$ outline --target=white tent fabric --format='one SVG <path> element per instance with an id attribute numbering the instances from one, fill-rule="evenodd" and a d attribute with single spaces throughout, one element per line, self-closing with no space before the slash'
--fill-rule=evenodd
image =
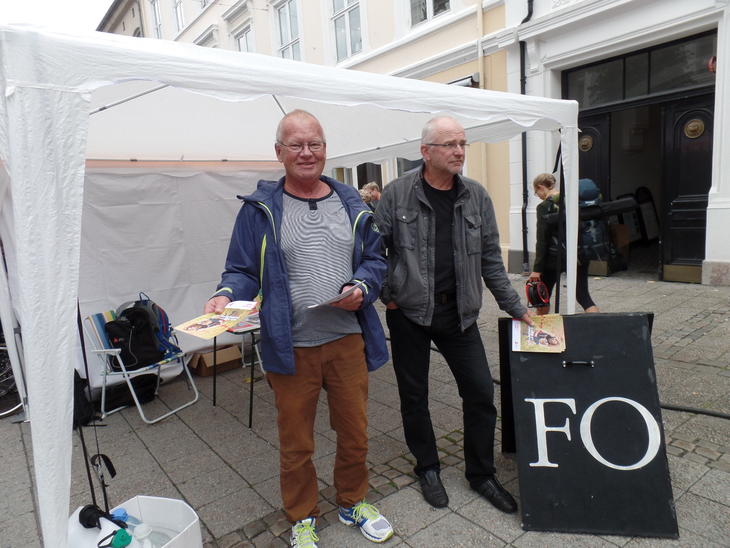
<path id="1" fill-rule="evenodd" d="M 471 141 L 501 141 L 527 130 L 561 131 L 569 220 L 577 215 L 577 103 L 479 90 L 306 64 L 265 56 L 238 53 L 168 42 L 97 33 L 73 36 L 26 27 L 0 26 L 0 163 L 0 193 L 6 185 L 10 188 L 0 207 L 0 236 L 6 248 L 13 309 L 22 327 L 37 494 L 43 536 L 47 545 L 65 547 L 70 482 L 72 374 L 76 348 L 75 307 L 79 292 L 82 213 L 86 159 L 187 160 L 273 160 L 273 133 L 283 109 L 305 108 L 319 117 L 327 134 L 330 165 L 347 166 L 399 156 L 415 157 L 422 124 L 437 112 L 453 115 L 463 123 Z M 574 310 L 576 222 L 569 222 L 568 308 Z M 110 108 L 98 109 L 155 87 L 160 89 Z"/>

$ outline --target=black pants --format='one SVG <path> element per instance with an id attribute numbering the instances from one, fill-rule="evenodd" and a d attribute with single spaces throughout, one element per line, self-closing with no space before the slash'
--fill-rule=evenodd
<path id="1" fill-rule="evenodd" d="M 583 309 L 595 306 L 595 302 L 591 298 L 588 288 L 588 264 L 583 264 L 579 263 L 577 267 L 576 282 L 576 299 Z M 541 280 L 546 286 L 551 296 L 557 280 L 556 269 L 547 269 L 541 275 Z M 564 272 L 562 276 L 567 276 Z"/>
<path id="2" fill-rule="evenodd" d="M 432 325 L 427 327 L 418 325 L 409 320 L 399 309 L 386 311 L 386 320 L 390 331 L 392 355 L 401 403 L 401 411 L 406 442 L 416 461 L 415 473 L 419 474 L 430 469 L 440 469 L 435 437 L 428 406 L 428 379 L 431 340 L 435 344 L 446 360 L 454 376 L 462 402 L 464 429 L 464 449 L 467 479 L 473 487 L 478 486 L 495 473 L 494 462 L 494 435 L 496 420 L 496 409 L 493 403 L 493 384 L 484 349 L 476 322 L 461 333 L 455 303 L 436 306 Z"/>

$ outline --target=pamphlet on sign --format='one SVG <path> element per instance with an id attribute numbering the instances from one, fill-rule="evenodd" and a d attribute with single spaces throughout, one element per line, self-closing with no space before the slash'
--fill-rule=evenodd
<path id="1" fill-rule="evenodd" d="M 350 295 L 360 286 L 362 282 L 358 282 L 351 286 L 348 290 L 341 293 L 332 298 L 317 304 L 311 305 L 306 308 L 311 309 L 326 306 L 339 301 Z"/>
<path id="2" fill-rule="evenodd" d="M 238 324 L 253 313 L 256 312 L 257 302 L 253 301 L 234 301 L 227 304 L 223 312 L 220 314 L 211 313 L 202 315 L 174 327 L 175 330 L 195 336 L 204 339 L 210 339 L 226 331 L 233 326 Z"/>
<path id="3" fill-rule="evenodd" d="M 531 317 L 535 325 L 531 326 L 519 320 L 513 320 L 512 327 L 512 350 L 516 352 L 538 352 L 557 353 L 564 352 L 566 348 L 563 318 L 557 313 L 540 316 Z"/>

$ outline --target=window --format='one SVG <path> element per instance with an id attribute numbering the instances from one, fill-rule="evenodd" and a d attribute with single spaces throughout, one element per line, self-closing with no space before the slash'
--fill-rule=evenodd
<path id="1" fill-rule="evenodd" d="M 301 59 L 300 44 L 298 25 L 298 18 L 296 0 L 289 0 L 279 5 L 276 9 L 277 21 L 279 33 L 279 55 L 284 58 L 299 60 Z"/>
<path id="2" fill-rule="evenodd" d="M 162 37 L 161 17 L 159 4 L 159 0 L 149 0 L 152 8 L 152 25 L 154 30 L 154 34 L 156 38 L 161 39 Z"/>
<path id="3" fill-rule="evenodd" d="M 174 6 L 175 18 L 178 31 L 182 31 L 185 26 L 183 8 L 182 4 L 182 0 L 174 0 Z"/>
<path id="4" fill-rule="evenodd" d="M 427 20 L 431 19 L 436 16 L 449 10 L 450 8 L 450 0 L 410 0 L 411 22 L 412 26 Z"/>
<path id="5" fill-rule="evenodd" d="M 236 43 L 239 51 L 244 52 L 251 52 L 255 51 L 254 47 L 253 38 L 253 33 L 250 25 L 245 27 L 241 32 L 236 34 L 235 37 Z"/>
<path id="6" fill-rule="evenodd" d="M 565 98 L 578 100 L 581 110 L 624 101 L 638 99 L 664 93 L 675 93 L 682 90 L 699 88 L 714 85 L 715 74 L 708 68 L 708 63 L 717 52 L 717 34 L 713 32 L 657 46 L 570 70 L 564 73 Z"/>
<path id="7" fill-rule="evenodd" d="M 361 51 L 362 47 L 362 41 L 360 17 L 359 0 L 332 0 L 333 14 L 333 20 L 335 36 L 337 60 L 338 62 Z"/>

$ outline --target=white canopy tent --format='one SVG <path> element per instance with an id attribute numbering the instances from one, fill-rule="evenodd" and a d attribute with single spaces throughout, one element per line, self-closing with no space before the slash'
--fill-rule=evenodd
<path id="1" fill-rule="evenodd" d="M 167 42 L 96 33 L 76 37 L 28 27 L 0 26 L 0 234 L 7 259 L 7 279 L 0 274 L 0 315 L 8 340 L 15 316 L 22 327 L 22 346 L 28 395 L 38 502 L 43 536 L 57 546 L 65 546 L 71 467 L 72 374 L 77 355 L 76 299 L 86 291 L 80 265 L 87 160 L 273 162 L 273 134 L 281 113 L 298 107 L 311 111 L 321 120 L 327 136 L 329 166 L 349 166 L 396 157 L 417 158 L 421 127 L 436 113 L 452 114 L 466 126 L 468 140 L 490 142 L 505 140 L 527 130 L 561 131 L 568 219 L 577 219 L 577 103 L 486 91 L 319 66 L 253 54 L 245 54 Z M 568 222 L 568 310 L 574 311 L 576 222 Z M 210 281 L 218 278 L 222 263 L 208 264 Z M 137 184 L 128 192 L 145 193 Z"/>

